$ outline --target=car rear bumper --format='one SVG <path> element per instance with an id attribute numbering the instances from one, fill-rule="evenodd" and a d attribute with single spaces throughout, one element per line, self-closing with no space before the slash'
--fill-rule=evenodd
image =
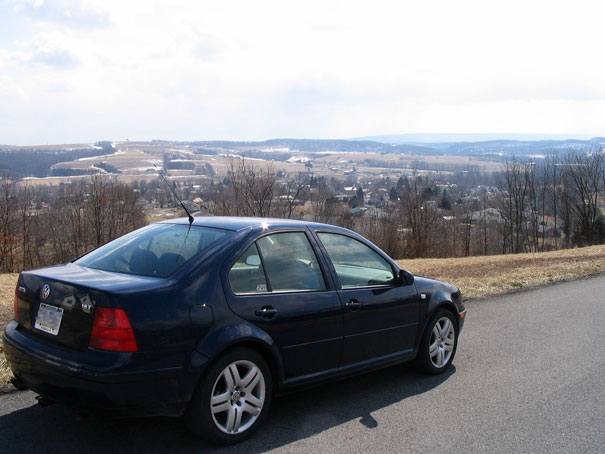
<path id="1" fill-rule="evenodd" d="M 118 360 L 123 363 L 109 372 L 92 368 L 88 365 L 75 363 L 50 353 L 17 329 L 18 323 L 13 321 L 7 325 L 3 337 L 5 355 L 16 378 L 23 385 L 50 400 L 93 412 L 106 414 L 119 417 L 146 416 L 178 416 L 184 412 L 195 383 L 195 379 L 186 375 L 184 367 L 176 367 L 129 371 L 119 370 L 128 368 L 128 361 L 123 355 Z"/>

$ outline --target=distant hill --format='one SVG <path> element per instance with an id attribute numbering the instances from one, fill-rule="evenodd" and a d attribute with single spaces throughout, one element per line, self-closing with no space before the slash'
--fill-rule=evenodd
<path id="1" fill-rule="evenodd" d="M 357 151 L 374 152 L 391 152 L 393 149 L 391 144 L 374 141 L 348 140 L 336 139 L 298 139 L 284 138 L 282 139 L 272 139 L 264 141 L 203 141 L 181 142 L 170 142 L 184 145 L 226 148 L 253 148 L 258 147 L 259 149 L 270 148 L 288 148 L 292 151 L 317 152 L 324 151 L 353 152 Z M 404 147 L 412 152 L 417 149 L 420 152 L 428 150 L 431 151 L 429 147 L 410 145 Z"/>
<path id="2" fill-rule="evenodd" d="M 115 153 L 116 151 L 109 142 L 98 142 L 93 148 L 71 149 L 72 148 L 54 150 L 42 149 L 33 149 L 30 147 L 16 150 L 14 146 L 7 149 L 0 148 L 0 175 L 8 175 L 14 178 L 32 177 L 46 177 L 52 175 L 74 175 L 63 168 L 64 172 L 58 171 L 52 172 L 51 167 L 56 164 L 77 159 L 85 158 Z"/>
<path id="3" fill-rule="evenodd" d="M 266 151 L 268 147 L 281 151 L 322 152 L 331 151 L 335 152 L 392 153 L 423 155 L 462 155 L 466 156 L 501 157 L 520 156 L 537 157 L 555 153 L 561 154 L 571 150 L 590 151 L 602 149 L 605 145 L 605 138 L 598 137 L 587 140 L 577 139 L 553 140 L 555 139 L 530 140 L 529 137 L 544 137 L 544 135 L 518 134 L 510 134 L 511 137 L 526 137 L 525 140 L 512 139 L 476 140 L 488 136 L 496 136 L 496 134 L 409 134 L 405 135 L 377 136 L 373 140 L 359 139 L 344 140 L 306 139 L 274 139 L 256 142 L 206 141 L 182 142 L 170 142 L 195 146 L 214 147 L 222 149 L 240 149 Z M 416 142 L 404 143 L 399 141 L 406 139 L 420 139 L 421 135 L 427 142 Z M 435 142 L 428 142 L 428 139 L 451 139 Z"/>
<path id="4" fill-rule="evenodd" d="M 538 157 L 556 153 L 561 154 L 573 150 L 589 152 L 605 148 L 605 138 L 599 137 L 588 139 L 577 139 L 563 138 L 555 139 L 555 135 L 550 136 L 538 134 L 402 134 L 400 135 L 389 135 L 355 139 L 363 142 L 370 139 L 394 146 L 412 145 L 421 146 L 436 150 L 438 154 L 453 155 L 466 155 L 492 157 L 497 156 L 507 157 L 514 156 Z"/>
<path id="5" fill-rule="evenodd" d="M 200 141 L 178 142 L 167 142 L 182 145 L 213 147 L 225 149 L 245 148 L 246 149 L 257 149 L 260 151 L 267 151 L 267 148 L 283 149 L 287 148 L 290 152 L 323 152 L 327 151 L 338 152 L 363 152 L 386 153 L 429 154 L 435 154 L 439 151 L 427 146 L 410 144 L 395 145 L 374 141 L 348 140 L 338 139 L 298 139 L 284 138 L 282 139 L 272 139 L 264 141 Z"/>
<path id="6" fill-rule="evenodd" d="M 448 155 L 473 155 L 509 157 L 513 156 L 528 157 L 544 157 L 551 154 L 557 154 L 561 155 L 571 151 L 589 152 L 594 151 L 601 150 L 605 144 L 605 138 L 595 138 L 588 140 L 579 140 L 575 139 L 561 140 L 548 140 L 530 141 L 508 140 L 496 140 L 480 142 L 459 142 L 451 143 L 431 144 L 432 147 L 437 149 Z"/>
<path id="7" fill-rule="evenodd" d="M 548 141 L 557 140 L 561 141 L 570 140 L 589 140 L 590 136 L 583 135 L 543 134 L 519 133 L 413 133 L 409 134 L 400 134 L 382 135 L 354 138 L 349 140 L 370 141 L 393 144 L 415 144 L 419 143 L 424 144 L 442 143 L 463 142 L 509 141 Z"/>
<path id="8" fill-rule="evenodd" d="M 238 154 L 249 158 L 281 162 L 297 159 L 296 153 L 303 153 L 312 160 L 329 154 L 348 153 L 430 156 L 454 156 L 488 158 L 492 161 L 504 160 L 514 156 L 536 159 L 555 153 L 561 155 L 573 150 L 588 153 L 605 149 L 605 138 L 554 140 L 556 139 L 529 140 L 533 135 L 507 135 L 513 137 L 524 136 L 525 140 L 502 138 L 495 140 L 476 140 L 491 135 L 410 134 L 406 135 L 376 136 L 376 140 L 312 139 L 281 138 L 262 141 L 174 141 L 158 140 L 115 144 L 126 148 L 126 154 L 129 146 L 136 150 L 125 168 L 142 170 L 136 161 L 143 156 L 170 155 L 174 146 L 184 148 L 183 154 L 177 159 L 168 159 L 168 169 L 193 170 L 197 167 L 191 160 L 191 154 L 206 155 L 224 155 Z M 97 156 L 118 154 L 111 142 L 97 142 L 96 144 L 64 145 L 33 147 L 0 146 L 0 177 L 8 175 L 14 178 L 81 175 L 90 172 L 90 167 L 59 165 Z M 119 173 L 124 160 L 122 156 L 113 160 L 98 159 L 90 162 L 95 167 L 111 173 Z M 415 140 L 409 143 L 398 142 L 401 140 Z M 444 141 L 428 142 L 437 138 Z"/>

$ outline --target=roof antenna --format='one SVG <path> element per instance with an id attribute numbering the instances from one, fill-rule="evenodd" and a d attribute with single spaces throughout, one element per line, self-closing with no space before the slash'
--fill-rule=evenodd
<path id="1" fill-rule="evenodd" d="M 171 191 L 174 196 L 180 204 L 188 216 L 189 222 L 189 226 L 190 228 L 194 221 L 194 218 L 183 203 L 176 193 L 176 192 L 172 186 L 170 185 L 168 181 L 159 169 L 155 163 L 153 163 L 154 166 L 159 174 L 165 182 Z"/>
<path id="2" fill-rule="evenodd" d="M 161 172 L 155 163 L 153 164 L 159 174 L 165 182 L 171 191 L 174 196 L 188 215 L 189 225 L 184 241 L 179 250 L 179 252 L 174 262 L 178 262 L 180 256 L 181 257 L 181 253 L 183 248 L 186 243 L 192 225 L 194 221 L 194 218 L 185 206 L 180 198 L 179 198 L 174 189 L 169 183 L 165 177 Z"/>

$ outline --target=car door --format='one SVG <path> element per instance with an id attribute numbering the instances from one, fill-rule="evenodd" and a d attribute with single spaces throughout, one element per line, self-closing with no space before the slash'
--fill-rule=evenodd
<path id="1" fill-rule="evenodd" d="M 286 381 L 301 378 L 338 368 L 342 349 L 342 307 L 338 296 L 320 261 L 317 256 L 305 231 L 289 231 L 272 233 L 259 238 L 246 248 L 229 269 L 228 276 L 230 292 L 228 297 L 230 306 L 235 313 L 258 326 L 270 335 L 282 353 Z"/>
<path id="2" fill-rule="evenodd" d="M 391 355 L 401 354 L 412 350 L 418 329 L 419 303 L 416 290 L 414 285 L 401 285 L 395 277 L 396 270 L 390 262 L 365 242 L 347 235 L 331 232 L 316 232 L 338 281 L 338 294 L 344 307 L 343 326 L 343 350 L 342 367 Z"/>

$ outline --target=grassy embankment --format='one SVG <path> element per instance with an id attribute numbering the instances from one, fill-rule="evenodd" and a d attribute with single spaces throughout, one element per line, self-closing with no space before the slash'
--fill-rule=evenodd
<path id="1" fill-rule="evenodd" d="M 605 272 L 605 245 L 540 253 L 535 253 L 459 258 L 399 260 L 397 264 L 418 275 L 446 281 L 456 285 L 461 291 L 464 299 L 476 298 L 505 293 L 524 288 L 529 288 L 556 282 L 576 279 Z"/>
<path id="2" fill-rule="evenodd" d="M 13 304 L 16 284 L 18 275 L 16 274 L 0 274 L 0 387 L 4 386 L 8 384 L 11 376 L 5 357 L 2 351 L 2 347 L 1 334 L 4 330 L 4 326 L 13 318 Z"/>
<path id="3" fill-rule="evenodd" d="M 583 248 L 543 253 L 440 259 L 418 259 L 397 261 L 401 266 L 417 275 L 448 281 L 459 287 L 465 300 L 505 293 L 523 288 L 529 288 L 556 282 L 575 279 L 605 272 L 605 246 L 594 246 Z M 0 274 L 0 333 L 13 315 L 13 305 L 14 291 L 17 278 L 16 274 Z M 8 383 L 10 376 L 4 356 L 0 352 L 0 387 Z"/>

